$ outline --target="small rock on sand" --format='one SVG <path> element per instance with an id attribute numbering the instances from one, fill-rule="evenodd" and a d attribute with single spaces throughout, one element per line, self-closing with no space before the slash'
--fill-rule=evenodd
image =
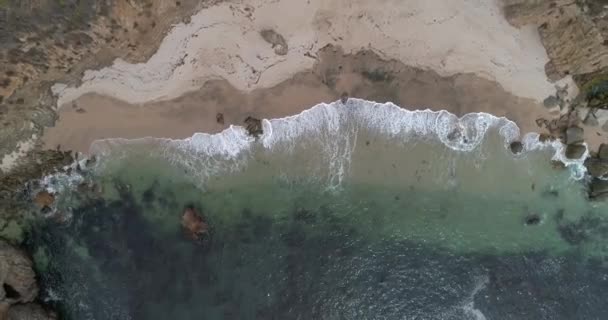
<path id="1" fill-rule="evenodd" d="M 593 127 L 599 125 L 599 122 L 597 118 L 593 112 L 588 112 L 583 121 L 583 123 L 584 125 Z"/>
<path id="2" fill-rule="evenodd" d="M 566 131 L 566 143 L 568 144 L 572 144 L 576 143 L 583 142 L 584 138 L 584 131 L 581 127 L 575 126 L 570 126 Z"/>
<path id="3" fill-rule="evenodd" d="M 558 105 L 559 101 L 558 97 L 552 95 L 544 99 L 543 104 L 545 107 L 550 108 L 556 107 Z"/>
<path id="4" fill-rule="evenodd" d="M 223 113 L 217 113 L 216 116 L 216 122 L 219 124 L 223 125 L 225 123 L 224 118 L 224 117 Z"/>
<path id="5" fill-rule="evenodd" d="M 286 55 L 288 52 L 288 46 L 286 41 L 283 36 L 272 29 L 265 29 L 260 31 L 260 34 L 264 40 L 272 45 L 272 47 L 277 55 Z"/>

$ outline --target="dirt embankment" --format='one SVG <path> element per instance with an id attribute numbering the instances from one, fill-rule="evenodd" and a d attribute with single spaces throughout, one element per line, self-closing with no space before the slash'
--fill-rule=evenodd
<path id="1" fill-rule="evenodd" d="M 189 17 L 204 6 L 213 4 L 219 0 L 200 1 L 194 0 L 146 0 L 142 1 L 124 0 L 49 0 L 31 1 L 1 0 L 0 5 L 0 89 L 0 158 L 15 152 L 13 159 L 35 148 L 44 127 L 52 126 L 57 117 L 55 113 L 56 103 L 48 88 L 58 81 L 70 84 L 78 84 L 86 70 L 99 68 L 111 64 L 116 57 L 132 62 L 140 62 L 148 59 L 172 25 Z M 2 162 L 3 172 L 12 164 Z"/>

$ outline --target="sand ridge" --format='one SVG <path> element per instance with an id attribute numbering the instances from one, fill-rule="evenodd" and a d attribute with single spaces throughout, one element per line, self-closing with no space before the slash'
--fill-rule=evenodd
<path id="1" fill-rule="evenodd" d="M 299 72 L 310 69 L 316 61 L 315 53 L 328 44 L 340 45 L 346 53 L 355 53 L 363 49 L 370 49 L 385 59 L 395 59 L 407 65 L 425 69 L 431 69 L 444 76 L 462 73 L 473 73 L 501 84 L 507 91 L 540 101 L 556 90 L 547 79 L 543 70 L 548 58 L 534 27 L 514 28 L 502 16 L 499 0 L 458 0 L 438 2 L 423 0 L 408 1 L 407 5 L 395 0 L 368 1 L 364 0 L 272 0 L 240 1 L 225 2 L 203 10 L 192 16 L 190 24 L 177 24 L 164 40 L 155 54 L 145 63 L 131 64 L 118 59 L 110 67 L 86 72 L 81 86 L 77 88 L 54 87 L 59 107 L 87 93 L 96 93 L 113 97 L 133 104 L 172 99 L 200 87 L 209 80 L 224 79 L 237 89 L 247 91 L 274 86 Z M 272 46 L 260 36 L 260 31 L 270 27 L 285 38 L 288 48 L 286 55 L 278 55 Z"/>

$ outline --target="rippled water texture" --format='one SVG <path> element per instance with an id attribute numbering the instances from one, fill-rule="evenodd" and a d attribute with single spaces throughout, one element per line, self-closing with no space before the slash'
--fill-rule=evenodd
<path id="1" fill-rule="evenodd" d="M 383 105 L 352 99 L 346 104 L 320 105 L 295 117 L 263 121 L 264 134 L 256 139 L 247 136 L 243 128 L 233 127 L 218 135 L 198 134 L 187 140 L 144 139 L 137 141 L 100 141 L 92 149 L 102 156 L 90 177 L 104 191 L 92 195 L 81 191 L 63 192 L 62 206 L 74 208 L 69 222 L 40 221 L 28 244 L 43 275 L 46 297 L 58 305 L 67 319 L 535 319 L 603 319 L 608 310 L 608 267 L 605 263 L 608 229 L 606 205 L 588 202 L 578 180 L 583 170 L 578 161 L 567 161 L 567 169 L 552 167 L 550 159 L 563 159 L 560 144 L 540 144 L 535 134 L 523 138 L 524 152 L 514 156 L 506 146 L 520 135 L 516 126 L 506 119 L 484 114 L 471 114 L 459 119 L 445 112 L 410 112 L 389 104 Z M 185 207 L 194 207 L 210 226 L 210 233 L 202 242 L 186 237 L 180 223 Z"/>

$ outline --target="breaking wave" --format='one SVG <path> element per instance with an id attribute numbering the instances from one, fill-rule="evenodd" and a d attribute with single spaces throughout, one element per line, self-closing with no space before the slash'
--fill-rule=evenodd
<path id="1" fill-rule="evenodd" d="M 560 161 L 570 168 L 574 179 L 580 179 L 584 177 L 586 170 L 583 163 L 588 154 L 588 150 L 580 159 L 566 159 L 564 145 L 558 140 L 540 142 L 538 133 L 530 133 L 520 138 L 520 130 L 513 121 L 486 113 L 470 113 L 460 117 L 446 111 L 417 110 L 411 111 L 400 107 L 392 103 L 379 103 L 352 98 L 345 103 L 338 101 L 329 104 L 321 103 L 296 115 L 282 118 L 262 120 L 263 134 L 256 138 L 250 136 L 244 127 L 233 125 L 218 134 L 195 133 L 191 138 L 181 139 L 145 138 L 132 140 L 122 139 L 99 140 L 93 143 L 90 150 L 91 154 L 116 156 L 115 147 L 120 146 L 145 143 L 157 143 L 161 145 L 159 154 L 173 164 L 182 166 L 203 182 L 215 175 L 241 169 L 248 161 L 256 148 L 266 150 L 292 152 L 296 146 L 313 141 L 321 145 L 322 151 L 319 157 L 330 173 L 329 185 L 339 185 L 344 175 L 348 170 L 353 153 L 357 145 L 357 134 L 359 130 L 366 130 L 405 142 L 415 139 L 428 139 L 437 140 L 455 152 L 470 152 L 478 148 L 490 130 L 496 130 L 504 140 L 504 145 L 507 149 L 512 141 L 522 140 L 523 153 L 552 147 L 554 153 L 552 160 Z"/>

